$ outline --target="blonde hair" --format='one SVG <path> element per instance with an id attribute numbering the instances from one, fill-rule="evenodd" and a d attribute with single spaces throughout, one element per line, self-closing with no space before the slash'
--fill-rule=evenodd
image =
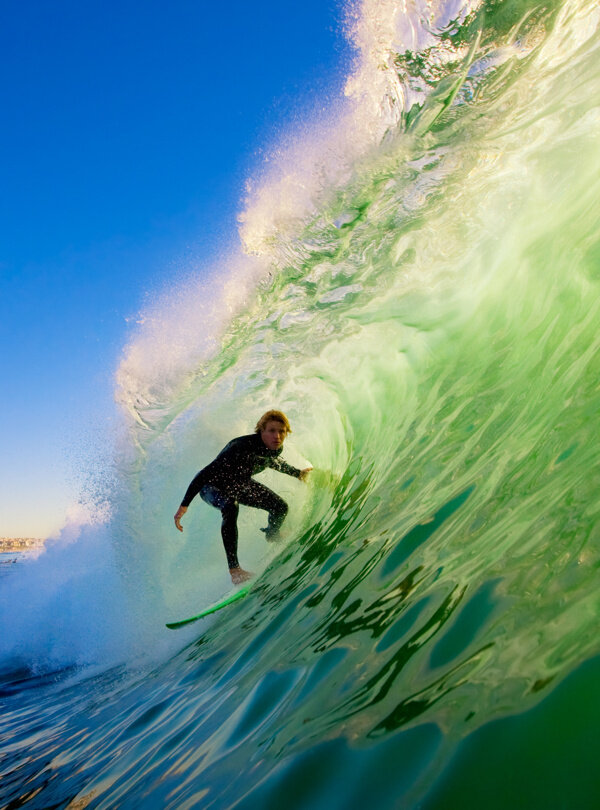
<path id="1" fill-rule="evenodd" d="M 256 433 L 260 433 L 265 429 L 268 422 L 271 421 L 276 421 L 283 424 L 288 434 L 292 432 L 290 424 L 286 416 L 282 411 L 276 410 L 269 410 L 261 416 L 256 426 L 255 431 Z"/>

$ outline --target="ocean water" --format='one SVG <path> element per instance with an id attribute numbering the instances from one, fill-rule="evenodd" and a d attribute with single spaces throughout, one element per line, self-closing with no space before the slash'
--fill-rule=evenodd
<path id="1" fill-rule="evenodd" d="M 600 714 L 600 465 L 599 461 L 600 165 L 600 7 L 592 1 L 371 2 L 348 18 L 359 56 L 338 109 L 279 146 L 274 170 L 254 178 L 240 224 L 244 250 L 192 287 L 156 303 L 124 351 L 116 387 L 125 416 L 111 475 L 117 483 L 99 496 L 106 518 L 93 525 L 68 527 L 37 559 L 16 564 L 2 582 L 0 797 L 5 808 L 444 808 L 596 808 L 600 803 L 597 757 Z M 268 407 L 281 407 L 293 422 L 284 457 L 316 468 L 308 485 L 267 471 L 260 477 L 290 502 L 286 540 L 275 549 L 265 545 L 259 512 L 241 510 L 240 561 L 257 574 L 249 596 L 222 612 L 174 633 L 163 624 L 196 612 L 228 589 L 216 511 L 195 501 L 184 519 L 183 536 L 173 530 L 172 516 L 190 479 L 231 437 L 248 431 Z"/>
<path id="2" fill-rule="evenodd" d="M 12 565 L 17 564 L 23 559 L 23 552 L 12 552 L 2 551 L 0 554 L 0 578 L 10 573 Z"/>

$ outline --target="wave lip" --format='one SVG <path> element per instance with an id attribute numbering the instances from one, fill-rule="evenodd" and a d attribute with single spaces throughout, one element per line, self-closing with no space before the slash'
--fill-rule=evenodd
<path id="1" fill-rule="evenodd" d="M 365 54 L 387 54 L 371 93 L 384 112 L 365 105 L 357 119 L 340 116 L 341 151 L 319 175 L 310 142 L 309 178 L 285 210 L 275 210 L 281 189 L 301 188 L 302 169 L 280 188 L 265 184 L 243 225 L 248 247 L 259 254 L 210 299 L 201 284 L 187 297 L 184 316 L 177 297 L 159 303 L 130 345 L 120 370 L 121 394 L 129 411 L 125 450 L 116 463 L 121 485 L 109 525 L 85 530 L 67 553 L 57 548 L 8 588 L 14 597 L 24 583 L 35 583 L 34 610 L 14 611 L 21 657 L 6 677 L 4 727 L 11 742 L 3 792 L 9 802 L 61 803 L 234 806 L 353 802 L 438 806 L 449 795 L 462 807 L 476 801 L 516 801 L 526 793 L 534 807 L 593 795 L 582 710 L 596 712 L 598 516 L 597 229 L 597 4 L 569 2 L 546 7 L 452 3 L 419 5 L 405 19 L 392 4 L 380 4 L 380 28 L 370 18 L 376 5 L 364 5 Z M 171 514 L 192 474 L 261 412 L 276 404 L 288 413 L 295 429 L 285 453 L 310 458 L 316 469 L 310 486 L 264 478 L 290 501 L 290 540 L 271 556 L 259 532 L 260 516 L 242 513 L 240 550 L 261 572 L 247 599 L 167 642 L 161 635 L 165 618 L 212 601 L 225 576 L 216 515 L 199 504 L 181 537 L 174 537 Z M 80 669 L 118 635 L 122 657 L 103 654 L 114 668 Z M 504 778 L 516 750 L 536 769 L 535 794 L 520 762 L 513 782 Z M 317 138 L 317 153 L 328 155 L 332 141 Z M 365 135 L 344 151 L 363 121 Z M 46 670 L 28 667 L 35 658 L 49 662 Z"/>

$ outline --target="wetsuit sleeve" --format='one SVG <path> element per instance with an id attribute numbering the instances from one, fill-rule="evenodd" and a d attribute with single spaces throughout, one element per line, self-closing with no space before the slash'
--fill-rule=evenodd
<path id="1" fill-rule="evenodd" d="M 187 508 L 193 499 L 205 483 L 205 476 L 203 475 L 204 471 L 202 469 L 194 478 L 189 485 L 187 490 L 181 503 L 181 505 Z"/>
<path id="2" fill-rule="evenodd" d="M 300 478 L 301 473 L 300 469 L 294 467 L 283 460 L 279 458 L 270 458 L 268 465 L 269 466 L 278 471 L 289 475 L 298 478 Z"/>

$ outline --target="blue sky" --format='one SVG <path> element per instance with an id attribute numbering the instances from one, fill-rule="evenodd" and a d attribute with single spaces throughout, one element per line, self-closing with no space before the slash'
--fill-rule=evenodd
<path id="1" fill-rule="evenodd" d="M 82 467 L 100 457 L 114 418 L 113 375 L 132 320 L 151 294 L 213 259 L 235 231 L 244 182 L 272 140 L 320 99 L 340 94 L 351 56 L 342 34 L 340 3 L 330 0 L 306 0 L 301 4 L 262 0 L 217 4 L 208 0 L 22 1 L 0 7 L 0 111 L 0 303 L 0 374 L 3 382 L 0 403 L 0 536 L 47 536 L 58 529 L 86 474 Z"/>

